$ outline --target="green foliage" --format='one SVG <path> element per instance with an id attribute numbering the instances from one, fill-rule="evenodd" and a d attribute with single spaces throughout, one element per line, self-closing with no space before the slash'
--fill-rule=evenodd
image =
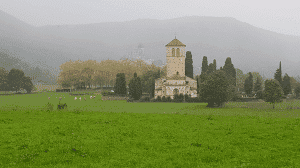
<path id="1" fill-rule="evenodd" d="M 167 100 L 165 96 L 162 97 L 162 102 L 166 102 Z"/>
<path id="2" fill-rule="evenodd" d="M 186 76 L 192 78 L 193 80 L 193 63 L 191 51 L 187 51 L 186 53 L 185 64 L 185 74 Z"/>
<path id="3" fill-rule="evenodd" d="M 114 89 L 115 94 L 126 94 L 126 85 L 125 74 L 123 73 L 118 73 L 116 76 L 116 80 L 115 84 Z"/>
<path id="4" fill-rule="evenodd" d="M 8 76 L 8 81 L 10 88 L 11 88 L 15 91 L 19 91 L 21 89 L 24 77 L 25 77 L 23 71 L 18 69 L 12 68 L 9 73 Z"/>
<path id="5" fill-rule="evenodd" d="M 147 93 L 150 93 L 150 97 L 154 97 L 155 93 L 154 94 L 155 88 L 155 79 L 156 79 L 160 78 L 160 74 L 161 74 L 159 70 L 155 72 L 156 71 L 149 71 L 151 70 L 148 71 L 144 74 L 141 76 L 142 88 L 142 90 Z"/>
<path id="6" fill-rule="evenodd" d="M 138 101 L 143 102 L 149 102 L 150 100 L 150 98 L 148 97 L 140 97 L 142 98 Z"/>
<path id="7" fill-rule="evenodd" d="M 291 85 L 290 78 L 287 73 L 286 73 L 283 79 L 282 86 L 284 94 L 284 95 L 288 95 L 287 94 L 291 93 Z"/>
<path id="8" fill-rule="evenodd" d="M 1 68 L 0 71 L 0 90 L 3 91 L 7 91 L 11 90 L 9 89 L 8 78 L 8 73 L 10 73 L 3 68 Z"/>
<path id="9" fill-rule="evenodd" d="M 207 77 L 207 80 L 201 83 L 200 90 L 200 96 L 203 101 L 208 103 L 208 107 L 213 107 L 215 103 L 219 105 L 223 104 L 222 103 L 227 101 L 230 100 L 231 96 L 232 92 L 231 94 L 232 89 L 230 85 L 230 81 L 227 78 L 224 71 L 220 70 L 218 70 L 214 73 L 213 73 Z"/>
<path id="10" fill-rule="evenodd" d="M 230 84 L 234 86 L 236 86 L 236 71 L 233 64 L 232 64 L 230 56 L 229 58 L 228 56 L 225 62 L 225 64 L 222 69 L 224 71 L 225 71 L 226 78 L 227 76 L 230 81 Z"/>
<path id="11" fill-rule="evenodd" d="M 177 94 L 174 95 L 174 102 L 183 102 L 184 98 L 183 94 L 181 92 L 179 95 Z"/>
<path id="12" fill-rule="evenodd" d="M 204 73 L 206 73 L 208 70 L 208 63 L 207 58 L 208 57 L 204 56 L 203 57 L 202 65 L 201 74 Z"/>
<path id="13" fill-rule="evenodd" d="M 275 103 L 282 102 L 282 100 L 283 92 L 279 82 L 276 80 L 274 80 L 270 79 L 272 80 L 266 80 L 265 83 L 265 88 L 263 93 L 263 97 L 265 101 L 266 102 L 270 102 L 268 103 L 273 104 L 273 109 L 275 104 Z"/>
<path id="14" fill-rule="evenodd" d="M 279 83 L 282 88 L 282 75 L 281 64 L 281 60 L 280 62 L 279 69 L 277 69 L 275 74 L 274 75 L 274 79 L 276 79 Z"/>
<path id="15" fill-rule="evenodd" d="M 161 102 L 162 101 L 161 96 L 156 96 L 158 97 L 154 100 L 157 102 Z"/>
<path id="16" fill-rule="evenodd" d="M 27 93 L 31 93 L 34 88 L 34 86 L 30 78 L 31 77 L 24 77 L 22 81 L 23 83 L 22 82 L 21 87 L 27 91 Z"/>
<path id="17" fill-rule="evenodd" d="M 142 86 L 141 81 L 139 77 L 138 78 L 136 73 L 134 73 L 134 79 L 133 77 L 130 81 L 129 88 L 129 93 L 130 97 L 134 98 L 135 100 L 139 100 L 142 94 Z"/>
<path id="18" fill-rule="evenodd" d="M 247 95 L 248 93 L 248 95 L 252 93 L 253 87 L 253 77 L 251 72 L 249 72 L 249 75 L 246 79 L 244 85 L 244 89 L 246 93 Z"/>
<path id="19" fill-rule="evenodd" d="M 257 79 L 254 85 L 254 92 L 256 93 L 260 90 L 262 90 L 262 85 L 261 80 L 258 76 Z"/>
<path id="20" fill-rule="evenodd" d="M 172 100 L 170 96 L 167 96 L 166 99 L 167 102 L 172 102 Z"/>
<path id="21" fill-rule="evenodd" d="M 66 109 L 67 108 L 67 104 L 65 103 L 59 103 L 57 106 L 57 110 Z"/>
<path id="22" fill-rule="evenodd" d="M 191 98 L 191 95 L 189 94 L 185 94 L 184 96 L 185 102 L 190 102 Z"/>
<path id="23" fill-rule="evenodd" d="M 45 107 L 45 111 L 49 111 L 47 112 L 52 111 L 53 111 L 53 109 L 54 105 L 48 102 L 48 103 Z"/>
<path id="24" fill-rule="evenodd" d="M 262 90 L 258 90 L 256 93 L 256 98 L 259 99 L 263 99 L 263 91 Z"/>
<path id="25" fill-rule="evenodd" d="M 294 91 L 296 95 L 296 98 L 299 98 L 300 96 L 300 85 L 296 86 L 296 87 Z"/>

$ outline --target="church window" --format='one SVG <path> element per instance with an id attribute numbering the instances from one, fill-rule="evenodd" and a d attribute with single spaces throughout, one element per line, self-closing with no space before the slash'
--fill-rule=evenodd
<path id="1" fill-rule="evenodd" d="M 175 54 L 175 48 L 172 48 L 172 55 L 174 58 Z"/>
<path id="2" fill-rule="evenodd" d="M 177 48 L 176 55 L 177 56 L 179 57 L 180 55 L 180 50 L 181 49 Z"/>
<path id="3" fill-rule="evenodd" d="M 177 76 L 179 74 L 178 70 L 177 72 Z"/>

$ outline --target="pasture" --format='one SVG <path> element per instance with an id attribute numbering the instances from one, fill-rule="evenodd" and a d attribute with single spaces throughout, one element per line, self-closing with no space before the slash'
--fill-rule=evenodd
<path id="1" fill-rule="evenodd" d="M 275 110 L 269 103 L 243 103 L 231 102 L 227 103 L 225 108 L 206 108 L 207 103 L 128 103 L 124 100 L 114 101 L 103 101 L 100 94 L 94 99 L 89 99 L 90 95 L 96 95 L 92 92 L 77 97 L 81 97 L 81 101 L 68 93 L 60 93 L 50 92 L 46 93 L 23 95 L 14 95 L 0 96 L 0 152 L 0 167 L 190 167 L 300 167 L 300 112 L 299 105 L 300 101 L 289 101 L 275 105 Z M 61 103 L 66 103 L 69 108 L 62 110 L 56 110 L 60 97 L 62 97 Z M 53 111 L 48 111 L 44 108 L 48 102 L 54 105 Z"/>

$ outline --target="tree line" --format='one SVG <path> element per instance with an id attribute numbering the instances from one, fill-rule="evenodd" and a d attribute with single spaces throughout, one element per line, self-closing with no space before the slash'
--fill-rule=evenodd
<path id="1" fill-rule="evenodd" d="M 243 73 L 240 70 L 238 76 L 236 70 L 233 65 L 229 56 L 225 61 L 225 65 L 218 70 L 216 68 L 216 60 L 213 60 L 213 63 L 208 64 L 206 55 L 205 57 L 204 55 L 202 63 L 202 70 L 200 75 L 196 76 L 197 84 L 197 89 L 199 96 L 201 100 L 208 103 L 208 107 L 223 106 L 225 102 L 231 100 L 235 100 L 241 95 L 239 95 L 241 91 L 237 90 L 238 87 L 245 91 L 248 96 L 252 97 L 254 93 L 255 96 L 273 104 L 273 109 L 276 102 L 281 102 L 284 97 L 285 99 L 287 95 L 291 93 L 293 88 L 297 98 L 299 97 L 300 89 L 300 83 L 295 81 L 295 79 L 288 76 L 286 73 L 282 80 L 281 61 L 279 66 L 274 75 L 274 79 L 267 79 L 264 83 L 264 87 L 261 85 L 263 84 L 259 73 L 256 73 L 256 80 L 253 85 L 253 76 L 250 71 L 243 84 L 243 80 L 237 79 L 237 77 L 241 78 Z M 293 86 L 291 82 L 291 81 L 293 81 Z"/>

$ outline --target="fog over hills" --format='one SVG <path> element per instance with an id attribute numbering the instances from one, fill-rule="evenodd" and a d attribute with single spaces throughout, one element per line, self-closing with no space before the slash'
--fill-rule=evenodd
<path id="1" fill-rule="evenodd" d="M 144 45 L 144 51 L 145 59 L 160 60 L 165 64 L 166 60 L 165 45 L 174 39 L 174 32 L 179 40 L 186 45 L 186 51 L 191 51 L 193 56 L 194 74 L 199 74 L 203 56 L 207 56 L 210 64 L 215 58 L 217 62 L 217 69 L 224 65 L 226 58 L 230 56 L 235 68 L 239 68 L 245 73 L 256 71 L 268 78 L 274 78 L 274 74 L 279 66 L 279 60 L 282 64 L 282 74 L 287 73 L 291 76 L 299 76 L 300 68 L 300 37 L 280 34 L 258 28 L 232 18 L 212 17 L 184 17 L 166 20 L 144 19 L 122 22 L 111 22 L 80 25 L 62 25 L 37 27 L 31 26 L 5 13 L 0 11 L 0 51 L 12 56 L 18 57 L 23 61 L 35 67 L 46 70 L 52 71 L 56 74 L 55 68 L 58 69 L 61 64 L 69 60 L 86 60 L 90 59 L 99 61 L 108 59 L 113 60 L 118 60 L 125 55 L 136 49 L 139 44 Z"/>

